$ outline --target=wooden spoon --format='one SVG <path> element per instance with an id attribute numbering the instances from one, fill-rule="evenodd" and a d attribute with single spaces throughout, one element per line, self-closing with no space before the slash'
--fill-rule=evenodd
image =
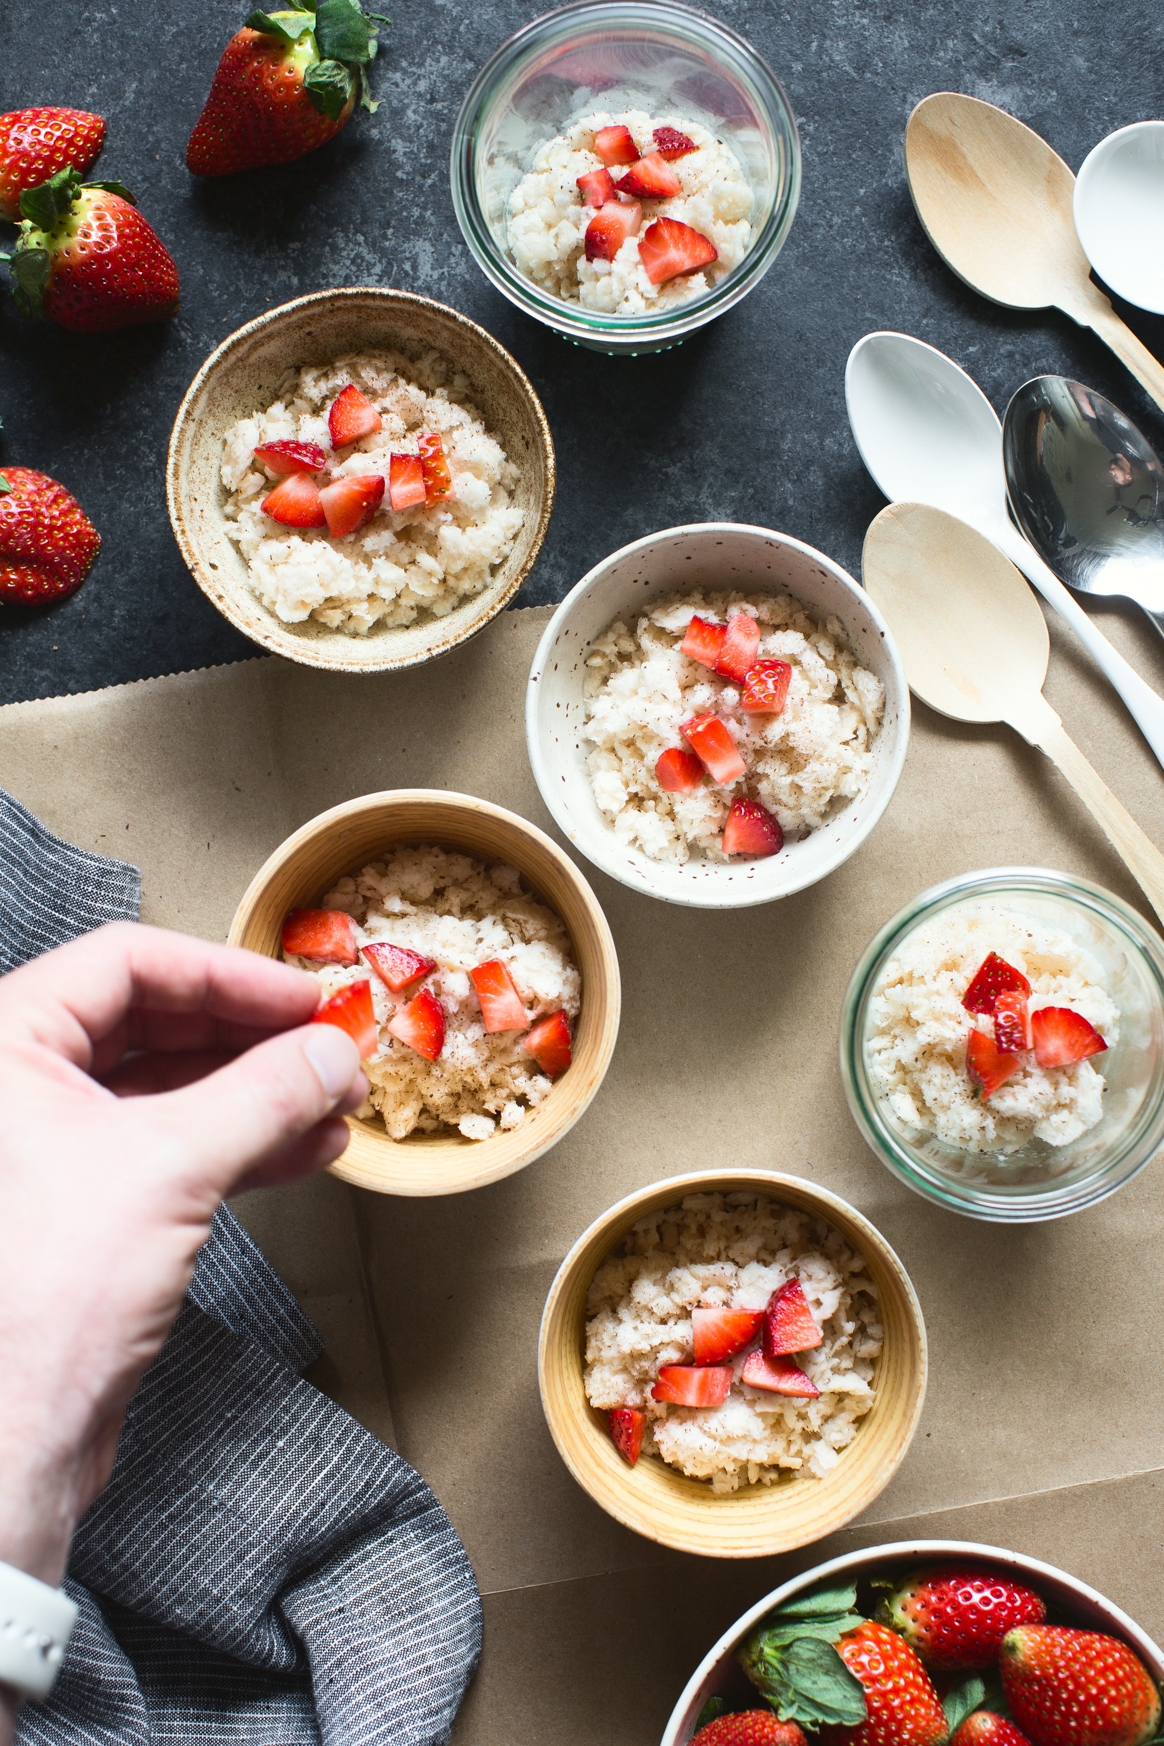
<path id="1" fill-rule="evenodd" d="M 961 94 L 941 92 L 927 97 L 914 110 L 905 129 L 905 161 L 910 190 L 921 222 L 939 255 L 973 289 L 1003 306 L 1026 309 L 1054 306 L 1093 331 L 1110 347 L 1160 407 L 1164 408 L 1164 368 L 1123 322 L 1090 277 L 1090 267 L 1077 236 L 1073 215 L 1074 175 L 1041 137 L 998 107 Z"/>
<path id="2" fill-rule="evenodd" d="M 1048 756 L 1075 789 L 1143 889 L 1157 915 L 1164 921 L 1164 857 L 1122 806 L 1065 732 L 1058 716 L 1042 696 L 1049 655 L 1049 635 L 1040 607 L 1017 569 L 983 535 L 944 511 L 917 503 L 898 503 L 883 510 L 870 526 L 862 553 L 865 589 L 882 612 L 897 643 L 912 691 L 933 709 L 956 720 L 983 723 L 1004 721 Z"/>

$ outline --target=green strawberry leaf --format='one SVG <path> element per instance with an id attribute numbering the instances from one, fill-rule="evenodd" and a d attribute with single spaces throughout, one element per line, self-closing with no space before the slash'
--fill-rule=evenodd
<path id="1" fill-rule="evenodd" d="M 727 1704 L 720 1695 L 712 1695 L 707 1700 L 701 1710 L 696 1722 L 696 1733 L 724 1714 L 728 1713 Z"/>
<path id="2" fill-rule="evenodd" d="M 352 94 L 354 86 L 354 75 L 337 60 L 324 59 L 311 65 L 305 73 L 303 83 L 310 100 L 317 110 L 330 119 L 338 119 Z"/>
<path id="3" fill-rule="evenodd" d="M 985 1686 L 983 1680 L 973 1675 L 960 1686 L 953 1689 L 941 1700 L 951 1736 L 967 1717 L 981 1706 L 985 1693 Z"/>
<path id="4" fill-rule="evenodd" d="M 83 184 L 87 188 L 96 188 L 114 193 L 132 205 L 137 206 L 136 198 L 124 184 L 116 181 L 100 181 Z"/>
<path id="5" fill-rule="evenodd" d="M 311 12 L 300 10 L 282 14 L 270 14 L 257 9 L 245 21 L 246 27 L 267 34 L 271 34 L 281 38 L 289 45 L 296 43 L 305 32 L 314 29 L 315 19 Z"/>
<path id="6" fill-rule="evenodd" d="M 23 191 L 19 201 L 22 217 L 43 231 L 51 231 L 70 210 L 82 185 L 80 175 L 71 167 L 66 167 L 37 187 Z"/>
<path id="7" fill-rule="evenodd" d="M 853 1614 L 856 1607 L 856 1584 L 848 1584 L 838 1588 L 820 1589 L 808 1594 L 796 1597 L 782 1606 L 774 1616 L 781 1620 L 812 1619 Z"/>
<path id="8" fill-rule="evenodd" d="M 14 299 L 24 314 L 38 319 L 43 311 L 43 294 L 51 273 L 51 258 L 48 250 L 42 247 L 26 246 L 22 241 L 10 258 L 10 271 L 14 284 Z"/>
<path id="9" fill-rule="evenodd" d="M 359 105 L 370 113 L 375 113 L 380 106 L 380 101 L 372 99 L 364 68 L 360 68 L 358 73 L 360 94 L 359 99 Z"/>
<path id="10" fill-rule="evenodd" d="M 738 1655 L 744 1671 L 781 1718 L 814 1727 L 831 1723 L 855 1727 L 865 1720 L 867 1712 L 863 1688 L 832 1645 L 816 1635 L 803 1635 L 788 1643 L 770 1643 L 768 1630 L 762 1627 L 748 1641 Z"/>
<path id="11" fill-rule="evenodd" d="M 773 1622 L 765 1628 L 765 1640 L 771 1648 L 784 1647 L 796 1641 L 811 1637 L 833 1643 L 845 1632 L 853 1630 L 866 1621 L 863 1615 L 854 1613 L 824 1618 L 799 1621 L 791 1620 L 786 1624 Z M 779 1621 L 783 1615 L 777 1614 L 772 1617 Z"/>
<path id="12" fill-rule="evenodd" d="M 355 65 L 364 65 L 373 58 L 376 48 L 375 26 L 366 18 L 356 0 L 319 0 L 316 13 L 315 33 L 322 57 Z"/>
<path id="13" fill-rule="evenodd" d="M 4 474 L 0 473 L 0 495 L 10 493 L 12 489 L 8 480 Z"/>

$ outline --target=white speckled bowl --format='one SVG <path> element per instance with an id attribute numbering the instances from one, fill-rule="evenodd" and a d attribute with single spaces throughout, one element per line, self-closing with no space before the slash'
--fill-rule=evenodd
<path id="1" fill-rule="evenodd" d="M 587 574 L 563 601 L 543 635 L 531 671 L 525 700 L 528 754 L 540 792 L 561 830 L 592 863 L 633 889 L 669 902 L 705 908 L 745 907 L 779 899 L 818 882 L 854 853 L 879 820 L 895 790 L 905 758 L 910 722 L 909 689 L 897 650 L 879 611 L 855 580 L 824 554 L 774 530 L 732 523 L 702 523 L 663 530 L 616 551 Z M 693 859 L 681 867 L 652 861 L 638 849 L 621 845 L 596 806 L 585 764 L 583 685 L 586 648 L 614 621 L 665 595 L 696 587 L 789 592 L 817 617 L 838 616 L 861 663 L 876 674 L 886 690 L 885 717 L 875 744 L 874 766 L 868 789 L 802 842 L 790 842 L 774 857 L 720 864 Z"/>

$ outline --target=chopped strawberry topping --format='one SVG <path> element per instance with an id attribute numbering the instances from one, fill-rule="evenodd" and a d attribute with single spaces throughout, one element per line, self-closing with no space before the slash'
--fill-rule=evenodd
<path id="1" fill-rule="evenodd" d="M 744 683 L 750 670 L 756 662 L 760 636 L 758 624 L 748 614 L 740 612 L 731 617 L 728 624 L 726 635 L 715 669 L 717 673 L 740 684 Z"/>
<path id="2" fill-rule="evenodd" d="M 436 969 L 435 961 L 409 948 L 384 941 L 377 941 L 363 947 L 363 955 L 390 992 L 398 993 Z"/>
<path id="3" fill-rule="evenodd" d="M 282 927 L 282 947 L 285 952 L 319 962 L 353 965 L 358 962 L 358 952 L 352 919 L 343 911 L 312 909 L 299 909 L 289 913 Z"/>
<path id="4" fill-rule="evenodd" d="M 977 1084 L 980 1096 L 986 1100 L 1020 1069 L 1021 1063 L 1016 1055 L 1000 1051 L 988 1034 L 975 1029 L 970 1032 L 967 1044 L 967 1071 Z"/>
<path id="5" fill-rule="evenodd" d="M 992 951 L 984 960 L 972 979 L 962 999 L 963 1008 L 974 1013 L 992 1014 L 997 996 L 1004 992 L 1019 993 L 1025 997 L 1031 994 L 1031 985 L 1025 976 Z"/>
<path id="6" fill-rule="evenodd" d="M 783 832 L 778 820 L 758 802 L 742 797 L 733 800 L 725 825 L 721 845 L 724 855 L 745 854 L 762 857 L 778 854 L 783 846 Z"/>
<path id="7" fill-rule="evenodd" d="M 793 1397 L 812 1398 L 819 1396 L 820 1390 L 792 1358 L 781 1354 L 770 1360 L 760 1349 L 747 1356 L 741 1375 L 741 1381 L 750 1386 Z"/>
<path id="8" fill-rule="evenodd" d="M 397 1010 L 386 1026 L 391 1035 L 428 1060 L 438 1060 L 443 1048 L 446 1028 L 444 1014 L 439 1002 L 430 989 L 424 987 L 407 1005 Z"/>
<path id="9" fill-rule="evenodd" d="M 687 135 L 671 127 L 661 126 L 653 130 L 653 136 L 660 155 L 668 161 L 673 161 L 697 149 L 694 141 Z"/>
<path id="10" fill-rule="evenodd" d="M 710 668 L 715 668 L 727 635 L 727 626 L 715 624 L 693 615 L 683 641 L 680 646 L 681 653 Z"/>
<path id="11" fill-rule="evenodd" d="M 734 1356 L 754 1338 L 763 1320 L 763 1312 L 718 1308 L 695 1308 L 692 1312 L 692 1324 L 695 1366 L 717 1365 Z"/>
<path id="12" fill-rule="evenodd" d="M 779 714 L 784 710 L 790 684 L 792 670 L 789 663 L 776 659 L 756 660 L 746 673 L 740 706 L 744 712 Z"/>
<path id="13" fill-rule="evenodd" d="M 426 491 L 426 503 L 433 504 L 451 496 L 453 492 L 453 481 L 439 433 L 429 432 L 421 435 L 418 440 L 418 448 Z"/>
<path id="14" fill-rule="evenodd" d="M 616 198 L 615 183 L 607 167 L 588 173 L 577 178 L 577 184 L 582 193 L 584 204 L 598 209 Z"/>
<path id="15" fill-rule="evenodd" d="M 320 491 L 320 500 L 326 519 L 330 537 L 339 538 L 351 533 L 368 521 L 379 506 L 384 496 L 385 482 L 382 473 L 342 476 Z"/>
<path id="16" fill-rule="evenodd" d="M 301 471 L 287 474 L 262 501 L 261 508 L 263 512 L 284 525 L 307 528 L 323 526 L 326 519 L 319 486 L 311 473 Z"/>
<path id="17" fill-rule="evenodd" d="M 609 1412 L 609 1431 L 615 1446 L 632 1467 L 640 1456 L 646 1419 L 644 1412 L 633 1408 L 615 1408 Z"/>
<path id="18" fill-rule="evenodd" d="M 764 1312 L 763 1343 L 764 1355 L 771 1361 L 789 1353 L 807 1350 L 822 1344 L 823 1338 L 798 1279 L 793 1278 L 772 1293 Z"/>
<path id="19" fill-rule="evenodd" d="M 626 171 L 616 184 L 618 193 L 640 199 L 662 199 L 681 194 L 682 188 L 680 180 L 661 154 L 656 151 L 640 158 Z"/>
<path id="20" fill-rule="evenodd" d="M 1080 1014 L 1064 1007 L 1044 1007 L 1031 1014 L 1031 1026 L 1036 1062 L 1043 1068 L 1058 1067 L 1082 1060 L 1108 1048 L 1100 1033 Z"/>
<path id="21" fill-rule="evenodd" d="M 669 748 L 659 755 L 655 768 L 656 779 L 665 792 L 690 792 L 700 784 L 704 775 L 704 767 L 699 758 L 692 753 L 673 748 Z"/>
<path id="22" fill-rule="evenodd" d="M 270 472 L 279 475 L 303 471 L 321 471 L 327 464 L 327 457 L 323 449 L 313 443 L 290 440 L 277 440 L 257 447 L 254 451 L 255 456 Z"/>
<path id="23" fill-rule="evenodd" d="M 382 429 L 382 416 L 367 398 L 353 385 L 349 384 L 339 394 L 329 410 L 328 423 L 333 448 L 338 449 Z"/>
<path id="24" fill-rule="evenodd" d="M 997 1049 L 1003 1053 L 1015 1053 L 1033 1048 L 1033 1037 L 1030 1013 L 1027 998 L 1017 991 L 1001 993 L 996 997 L 994 1007 L 994 1038 Z"/>
<path id="25" fill-rule="evenodd" d="M 640 259 L 651 283 L 657 285 L 676 277 L 694 273 L 718 259 L 718 251 L 706 236 L 680 221 L 666 217 L 659 217 L 652 223 L 639 242 Z"/>
<path id="26" fill-rule="evenodd" d="M 731 1386 L 732 1374 L 730 1367 L 662 1366 L 652 1392 L 652 1399 L 678 1405 L 696 1407 L 718 1407 L 726 1399 Z"/>
<path id="27" fill-rule="evenodd" d="M 508 969 L 501 959 L 493 959 L 470 970 L 481 1008 L 486 1030 L 492 1032 L 526 1029 L 530 1022 Z"/>
<path id="28" fill-rule="evenodd" d="M 361 1059 L 366 1059 L 375 1054 L 379 1041 L 371 995 L 371 984 L 366 978 L 346 985 L 321 1004 L 310 1022 L 331 1024 L 347 1032 L 357 1045 Z"/>
<path id="29" fill-rule="evenodd" d="M 720 785 L 728 785 L 744 775 L 746 766 L 725 724 L 715 716 L 707 715 L 690 719 L 680 725 L 680 731 L 688 741 L 715 782 Z"/>
<path id="30" fill-rule="evenodd" d="M 631 164 L 639 157 L 638 149 L 628 128 L 623 123 L 597 129 L 594 139 L 594 149 L 606 166 Z"/>
<path id="31" fill-rule="evenodd" d="M 602 259 L 613 260 L 627 237 L 637 234 L 641 221 L 641 206 L 636 202 L 622 203 L 615 201 L 604 206 L 590 221 L 586 229 L 584 241 L 587 260 Z"/>
<path id="32" fill-rule="evenodd" d="M 389 496 L 391 510 L 398 512 L 426 502 L 426 489 L 421 456 L 393 453 L 390 457 Z"/>
<path id="33" fill-rule="evenodd" d="M 572 1059 L 572 1047 L 566 1012 L 561 1009 L 534 1024 L 522 1042 L 522 1046 L 550 1078 L 556 1078 L 570 1066 Z"/>

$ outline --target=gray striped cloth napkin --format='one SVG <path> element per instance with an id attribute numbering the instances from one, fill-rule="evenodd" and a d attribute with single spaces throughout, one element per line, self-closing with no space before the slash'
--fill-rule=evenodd
<path id="1" fill-rule="evenodd" d="M 130 1404 L 111 1482 L 77 1530 L 65 1587 L 81 1610 L 62 1672 L 47 1703 L 22 1706 L 16 1736 L 20 1746 L 435 1746 L 445 1741 L 481 1648 L 481 1607 L 469 1560 L 439 1502 L 413 1469 L 299 1375 L 322 1350 L 316 1331 L 238 1222 L 221 1209 L 174 1330 Z M 0 967 L 5 971 L 108 920 L 136 918 L 141 897 L 138 869 L 76 849 L 52 835 L 18 803 L 0 791 Z"/>

